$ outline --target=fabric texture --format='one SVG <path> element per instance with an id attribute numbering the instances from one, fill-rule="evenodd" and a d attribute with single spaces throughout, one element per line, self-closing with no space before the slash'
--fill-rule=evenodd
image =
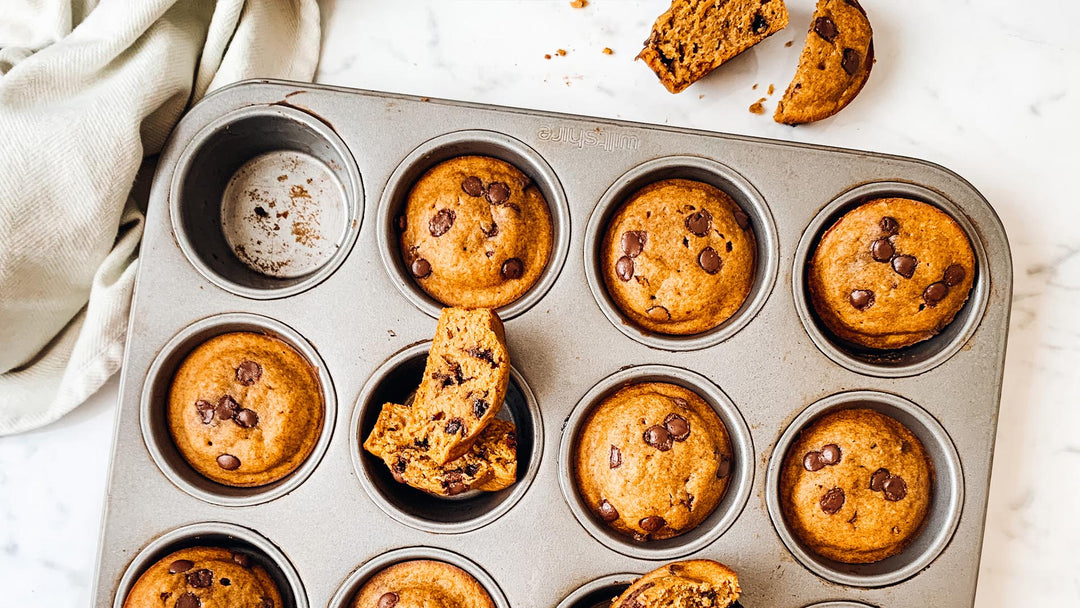
<path id="1" fill-rule="evenodd" d="M 0 25 L 0 436 L 32 429 L 57 420 L 92 394 L 120 367 L 144 218 L 129 193 L 144 156 L 156 155 L 186 108 L 214 89 L 241 79 L 258 77 L 311 80 L 317 66 L 320 38 L 319 10 L 315 0 L 5 0 Z"/>

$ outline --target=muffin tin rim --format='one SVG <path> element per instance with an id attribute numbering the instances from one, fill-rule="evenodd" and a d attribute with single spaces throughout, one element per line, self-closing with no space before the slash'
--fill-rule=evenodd
<path id="1" fill-rule="evenodd" d="M 629 586 L 644 574 L 639 574 L 624 572 L 606 575 L 586 582 L 576 588 L 556 605 L 555 608 L 575 608 L 575 604 L 590 594 L 601 590 L 605 588 L 624 585 Z M 590 606 L 580 608 L 595 608 Z"/>

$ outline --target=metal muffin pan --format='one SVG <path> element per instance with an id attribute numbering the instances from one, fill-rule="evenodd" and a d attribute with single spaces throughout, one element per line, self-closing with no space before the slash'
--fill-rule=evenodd
<path id="1" fill-rule="evenodd" d="M 293 607 L 341 605 L 374 567 L 408 549 L 467 566 L 505 607 L 542 608 L 580 606 L 578 591 L 597 579 L 626 584 L 626 573 L 644 573 L 676 558 L 713 558 L 739 572 L 745 607 L 805 608 L 810 606 L 971 607 L 978 572 L 1011 299 L 1012 267 L 1005 231 L 991 207 L 969 183 L 939 166 L 913 159 L 656 126 L 276 81 L 251 81 L 217 91 L 188 112 L 162 153 L 151 197 L 132 312 L 95 593 L 95 606 L 116 603 L 150 558 L 143 549 L 173 542 L 173 531 L 199 522 L 229 522 L 272 542 L 295 569 L 302 590 Z M 515 487 L 494 495 L 466 495 L 445 502 L 388 485 L 359 446 L 376 400 L 407 391 L 433 333 L 438 306 L 402 272 L 393 223 L 410 182 L 443 157 L 486 153 L 512 161 L 542 188 L 551 208 L 555 232 L 551 262 L 540 283 L 503 313 L 518 390 L 505 410 L 520 425 L 531 423 L 532 442 Z M 156 462 L 168 448 L 157 428 L 144 443 L 143 428 L 160 416 L 160 404 L 143 396 L 161 390 L 180 335 L 192 327 L 212 326 L 229 312 L 268 320 L 258 326 L 294 339 L 320 373 L 328 407 L 325 454 L 309 458 L 288 489 L 254 499 L 225 500 L 220 492 L 201 492 Z M 912 403 L 905 421 L 930 444 L 953 447 L 957 460 L 935 459 L 937 481 L 930 523 L 902 560 L 880 566 L 890 577 L 838 578 L 845 570 L 807 558 L 769 513 L 777 491 L 774 468 L 791 438 L 819 407 L 854 391 L 872 391 L 883 408 Z M 575 419 L 610 383 L 662 377 L 695 385 L 728 423 L 736 453 L 733 482 L 715 520 L 657 550 L 621 544 L 580 516 L 562 447 Z M 971 298 L 954 323 L 938 338 L 887 357 L 859 351 L 826 335 L 808 309 L 802 274 L 816 238 L 840 212 L 866 197 L 892 193 L 918 197 L 952 214 L 971 237 L 979 266 Z M 706 335 L 672 341 L 625 326 L 598 283 L 595 252 L 607 214 L 647 176 L 697 176 L 724 188 L 750 216 L 759 248 L 755 290 L 735 319 Z M 304 152 L 325 163 L 342 184 L 354 218 L 334 257 L 309 276 L 281 280 L 230 270 L 217 220 L 192 223 L 193 214 L 216 214 L 210 193 L 252 155 L 276 148 Z M 217 169 L 194 161 L 209 139 L 237 132 L 229 121 L 269 116 L 304 128 L 242 129 L 245 141 Z M 204 194 L 193 200 L 177 182 Z"/>

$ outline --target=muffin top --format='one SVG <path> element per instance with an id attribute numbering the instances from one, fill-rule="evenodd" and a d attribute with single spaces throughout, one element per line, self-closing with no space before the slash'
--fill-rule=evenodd
<path id="1" fill-rule="evenodd" d="M 193 547 L 177 551 L 161 559 L 141 574 L 125 598 L 124 608 L 208 608 L 234 606 L 243 606 L 257 608 L 281 608 L 283 604 L 278 589 L 264 568 L 248 554 L 218 547 Z"/>
<path id="2" fill-rule="evenodd" d="M 168 401 L 167 421 L 174 443 L 181 454 L 194 469 L 211 480 L 230 486 L 259 486 L 274 482 L 295 470 L 311 453 L 321 433 L 324 413 L 324 404 L 316 372 L 302 356 L 283 341 L 267 335 L 248 332 L 220 334 L 198 346 L 182 362 L 173 378 Z"/>
<path id="3" fill-rule="evenodd" d="M 602 273 L 609 294 L 628 319 L 644 329 L 663 334 L 686 335 L 704 332 L 721 324 L 735 313 L 749 294 L 755 275 L 756 245 L 749 218 L 726 193 L 708 184 L 684 179 L 669 179 L 648 185 L 633 194 L 613 216 L 604 233 L 601 256 Z"/>
<path id="4" fill-rule="evenodd" d="M 395 564 L 380 571 L 367 581 L 359 591 L 351 604 L 351 608 L 494 608 L 494 603 L 485 588 L 469 574 L 460 568 L 444 562 L 429 560 L 415 560 Z"/>
<path id="5" fill-rule="evenodd" d="M 802 431 L 785 456 L 780 483 L 781 503 L 786 521 L 796 536 L 813 551 L 829 559 L 846 563 L 872 563 L 900 553 L 919 532 L 929 508 L 933 473 L 932 464 L 919 439 L 908 429 L 894 419 L 869 409 L 851 409 L 827 414 Z"/>
<path id="6" fill-rule="evenodd" d="M 513 165 L 494 158 L 478 156 L 462 156 L 439 163 L 418 179 L 408 195 L 403 214 L 398 217 L 401 253 L 406 267 L 420 287 L 439 302 L 449 306 L 498 308 L 516 301 L 534 285 L 547 265 L 551 253 L 553 234 L 551 215 L 546 200 L 534 182 Z"/>
<path id="7" fill-rule="evenodd" d="M 931 338 L 951 322 L 967 300 L 975 276 L 975 259 L 971 244 L 963 230 L 950 216 L 931 205 L 911 199 L 885 198 L 870 201 L 843 215 L 821 238 L 809 266 L 808 285 L 814 307 L 820 319 L 837 337 L 862 346 L 877 349 L 896 349 Z"/>
<path id="8" fill-rule="evenodd" d="M 612 608 L 630 608 L 658 606 L 667 606 L 683 608 L 725 608 L 737 602 L 741 591 L 736 573 L 723 564 L 712 560 L 698 559 L 670 563 L 646 574 L 637 580 L 612 602 Z"/>
<path id="9" fill-rule="evenodd" d="M 651 382 L 624 387 L 597 405 L 583 424 L 578 436 L 573 463 L 578 489 L 584 501 L 597 517 L 615 530 L 639 540 L 665 539 L 687 532 L 708 517 L 719 503 L 726 489 L 731 469 L 731 446 L 726 429 L 713 408 L 693 391 L 674 384 Z"/>

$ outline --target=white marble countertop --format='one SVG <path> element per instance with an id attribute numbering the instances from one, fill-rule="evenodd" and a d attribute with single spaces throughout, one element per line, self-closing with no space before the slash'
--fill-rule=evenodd
<path id="1" fill-rule="evenodd" d="M 669 1 L 593 0 L 585 9 L 572 9 L 567 0 L 429 0 L 423 1 L 323 0 L 324 46 L 318 81 L 339 85 L 682 126 L 916 156 L 945 165 L 971 181 L 995 207 L 1008 230 L 1015 268 L 1015 293 L 990 502 L 976 606 L 989 608 L 1021 605 L 1080 606 L 1080 486 L 1074 485 L 1080 465 L 1080 208 L 1071 179 L 1080 158 L 1073 146 L 1080 137 L 1080 39 L 1075 33 L 1080 4 L 1058 0 L 1019 3 L 1002 0 L 863 0 L 874 25 L 877 62 L 867 86 L 853 105 L 831 120 L 795 129 L 773 123 L 769 116 L 793 72 L 814 1 L 788 0 L 792 18 L 789 27 L 676 97 L 666 92 L 642 63 L 632 61 L 654 18 Z M 117 386 L 115 379 L 70 416 L 40 431 L 0 440 L 0 606 L 83 606 L 89 603 L 111 445 Z M 749 105 L 765 96 L 766 116 L 750 114 Z"/>

